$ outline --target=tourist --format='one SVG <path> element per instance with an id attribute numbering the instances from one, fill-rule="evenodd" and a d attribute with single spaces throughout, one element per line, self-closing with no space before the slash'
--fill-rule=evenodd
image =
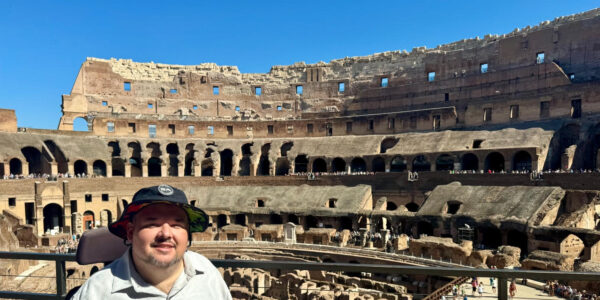
<path id="1" fill-rule="evenodd" d="M 496 291 L 496 280 L 492 277 L 490 277 L 490 286 L 492 287 L 492 291 L 495 295 Z"/>
<path id="2" fill-rule="evenodd" d="M 509 294 L 511 299 L 515 297 L 517 288 L 516 289 L 516 285 L 515 280 L 512 280 L 510 284 L 509 290 Z"/>
<path id="3" fill-rule="evenodd" d="M 478 289 L 477 287 L 480 298 L 483 295 L 484 291 L 484 286 L 483 282 L 479 282 Z"/>
<path id="4" fill-rule="evenodd" d="M 203 255 L 187 250 L 191 240 L 192 232 L 203 232 L 208 225 L 208 217 L 203 211 L 189 204 L 184 192 L 164 184 L 142 189 L 136 192 L 131 203 L 116 222 L 109 225 L 110 232 L 123 239 L 127 245 L 132 245 L 122 256 L 107 267 L 91 276 L 71 299 L 131 299 L 135 298 L 154 299 L 231 299 L 230 292 L 219 272 Z"/>
<path id="5" fill-rule="evenodd" d="M 478 282 L 476 277 L 474 278 L 473 278 L 471 282 L 472 290 L 472 296 L 475 296 L 476 290 L 477 292 Z"/>

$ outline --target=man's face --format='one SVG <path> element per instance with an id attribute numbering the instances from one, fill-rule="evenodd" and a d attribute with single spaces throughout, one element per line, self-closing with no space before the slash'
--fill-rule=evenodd
<path id="1" fill-rule="evenodd" d="M 135 215 L 133 222 L 128 224 L 127 231 L 127 236 L 132 244 L 132 255 L 135 261 L 142 262 L 153 265 L 157 267 L 166 268 L 176 264 L 181 260 L 187 248 L 188 240 L 188 222 L 187 215 L 184 210 L 174 205 L 164 204 L 155 204 L 144 208 Z"/>

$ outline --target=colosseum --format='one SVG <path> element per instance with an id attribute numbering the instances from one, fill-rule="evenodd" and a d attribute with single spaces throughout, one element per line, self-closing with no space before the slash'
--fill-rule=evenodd
<path id="1" fill-rule="evenodd" d="M 301 62 L 286 66 L 273 66 L 266 74 L 243 74 L 234 66 L 220 66 L 210 62 L 198 65 L 174 65 L 118 59 L 88 58 L 83 62 L 69 94 L 62 96 L 62 113 L 57 130 L 19 127 L 14 110 L 0 109 L 0 199 L 3 250 L 54 249 L 60 240 L 115 221 L 139 187 L 165 183 L 183 189 L 193 204 L 204 209 L 210 216 L 211 228 L 202 234 L 194 234 L 192 247 L 212 258 L 281 259 L 359 263 L 520 267 L 524 269 L 563 270 L 600 269 L 600 8 L 522 28 L 504 34 L 466 39 L 428 49 L 423 47 L 309 64 Z M 367 278 L 363 275 L 300 271 L 279 274 L 258 270 L 224 269 L 223 274 L 236 299 L 309 299 L 308 289 L 336 299 L 410 299 L 414 293 L 428 293 L 453 279 L 438 277 Z M 84 120 L 88 131 L 73 131 L 76 120 Z M 600 292 L 599 285 L 585 287 Z"/>

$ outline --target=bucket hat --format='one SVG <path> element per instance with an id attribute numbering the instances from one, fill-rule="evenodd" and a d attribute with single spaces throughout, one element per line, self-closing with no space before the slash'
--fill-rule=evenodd
<path id="1" fill-rule="evenodd" d="M 119 219 L 108 226 L 109 231 L 113 234 L 125 240 L 127 239 L 127 224 L 132 221 L 133 216 L 147 206 L 155 204 L 166 204 L 175 205 L 183 209 L 187 214 L 189 222 L 188 234 L 191 238 L 191 232 L 203 232 L 208 226 L 208 217 L 204 211 L 189 204 L 184 192 L 178 189 L 165 184 L 143 188 L 136 192 L 133 197 L 132 202 L 126 206 L 124 211 Z"/>

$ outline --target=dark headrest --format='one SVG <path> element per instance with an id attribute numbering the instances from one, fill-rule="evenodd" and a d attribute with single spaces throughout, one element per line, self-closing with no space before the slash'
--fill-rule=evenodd
<path id="1" fill-rule="evenodd" d="M 95 263 L 101 263 L 110 262 L 122 256 L 123 254 L 129 247 L 125 245 L 122 239 L 109 232 L 107 227 L 100 228 L 89 230 L 82 235 L 78 245 L 76 256 L 76 260 L 79 264 L 83 265 Z"/>

